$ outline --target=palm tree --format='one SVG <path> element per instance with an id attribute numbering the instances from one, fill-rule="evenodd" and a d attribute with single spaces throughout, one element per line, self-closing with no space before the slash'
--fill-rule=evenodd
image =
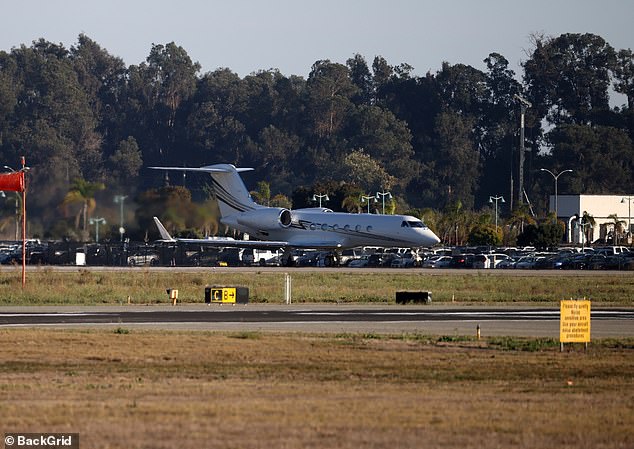
<path id="1" fill-rule="evenodd" d="M 353 212 L 360 213 L 361 211 L 361 204 L 359 196 L 355 193 L 344 198 L 342 204 L 342 208 L 349 212 Z"/>
<path id="2" fill-rule="evenodd" d="M 79 223 L 81 217 L 83 221 L 82 231 L 87 231 L 87 217 L 96 207 L 95 195 L 97 191 L 105 189 L 105 184 L 98 182 L 89 182 L 81 178 L 77 178 L 73 182 L 69 191 L 65 196 L 62 205 L 66 207 L 71 204 L 81 204 L 81 208 L 76 216 L 75 223 L 75 228 L 79 230 Z"/>
<path id="3" fill-rule="evenodd" d="M 511 229 L 516 229 L 518 234 L 522 233 L 524 230 L 524 226 L 530 224 L 536 224 L 536 221 L 533 217 L 528 211 L 526 207 L 520 207 L 512 211 L 511 216 L 507 222 L 510 225 Z"/>
<path id="4" fill-rule="evenodd" d="M 463 234 L 466 227 L 466 221 L 465 216 L 462 211 L 462 202 L 459 200 L 452 204 L 448 204 L 445 208 L 438 223 L 438 227 L 442 234 L 441 239 L 444 242 L 451 243 L 453 238 L 455 238 L 454 244 L 457 245 L 460 239 L 459 232 Z"/>
<path id="5" fill-rule="evenodd" d="M 257 191 L 251 191 L 250 193 L 255 202 L 262 205 L 266 206 L 270 206 L 271 198 L 271 192 L 269 183 L 264 181 L 260 181 L 257 185 Z"/>

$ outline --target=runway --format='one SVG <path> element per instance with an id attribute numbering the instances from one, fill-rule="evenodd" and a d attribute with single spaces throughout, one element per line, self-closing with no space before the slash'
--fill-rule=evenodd
<path id="1" fill-rule="evenodd" d="M 173 306 L 144 306 L 82 307 L 76 306 L 54 307 L 0 307 L 0 328 L 29 327 L 118 327 L 175 330 L 305 332 L 309 333 L 332 332 L 398 333 L 411 332 L 433 335 L 473 335 L 479 327 L 483 336 L 494 336 L 559 337 L 559 309 L 554 308 L 435 306 L 398 306 L 394 305 L 366 306 L 301 304 L 297 305 L 213 305 L 196 304 Z M 604 308 L 592 310 L 591 334 L 593 338 L 622 337 L 634 337 L 634 309 L 624 308 Z"/>

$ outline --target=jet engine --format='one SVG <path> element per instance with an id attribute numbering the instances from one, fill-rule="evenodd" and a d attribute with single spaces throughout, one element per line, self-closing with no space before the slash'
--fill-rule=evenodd
<path id="1" fill-rule="evenodd" d="M 284 208 L 265 208 L 263 209 L 258 209 L 246 212 L 244 212 L 237 217 L 237 222 L 244 226 L 257 229 L 267 229 L 286 228 L 291 225 L 291 211 Z"/>

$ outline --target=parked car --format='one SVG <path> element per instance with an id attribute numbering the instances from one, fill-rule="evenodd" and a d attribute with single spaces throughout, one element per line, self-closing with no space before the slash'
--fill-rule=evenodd
<path id="1" fill-rule="evenodd" d="M 517 269 L 532 269 L 540 258 L 541 257 L 533 256 L 523 256 L 525 257 L 521 257 L 515 264 L 514 267 Z"/>
<path id="2" fill-rule="evenodd" d="M 417 254 L 413 252 L 408 252 L 410 253 L 405 253 L 400 255 L 400 257 L 393 259 L 391 263 L 391 267 L 396 268 L 408 268 L 417 267 L 421 265 L 421 258 Z"/>
<path id="3" fill-rule="evenodd" d="M 347 266 L 350 261 L 357 259 L 363 255 L 363 251 L 361 249 L 353 248 L 351 249 L 344 249 L 341 253 L 339 260 L 340 265 Z"/>
<path id="4" fill-rule="evenodd" d="M 568 258 L 561 263 L 561 269 L 576 269 L 574 270 L 583 269 L 587 269 L 588 263 L 592 255 L 588 254 L 581 253 Z"/>
<path id="5" fill-rule="evenodd" d="M 362 268 L 367 266 L 369 257 L 368 255 L 364 255 L 356 259 L 353 259 L 349 261 L 347 266 L 350 268 Z"/>
<path id="6" fill-rule="evenodd" d="M 315 251 L 307 251 L 299 256 L 296 261 L 296 266 L 303 267 L 312 266 L 316 266 L 318 261 L 319 252 Z"/>
<path id="7" fill-rule="evenodd" d="M 383 254 L 381 253 L 375 253 L 369 256 L 367 266 L 370 267 L 381 267 L 383 264 Z"/>
<path id="8" fill-rule="evenodd" d="M 517 260 L 511 257 L 507 257 L 509 258 L 502 260 L 497 264 L 496 268 L 499 269 L 511 269 L 515 268 L 515 263 L 516 265 Z"/>
<path id="9" fill-rule="evenodd" d="M 473 261 L 473 268 L 478 269 L 487 269 L 492 268 L 492 262 L 488 254 L 479 254 L 474 256 Z"/>
<path id="10" fill-rule="evenodd" d="M 482 269 L 488 269 L 497 268 L 502 261 L 506 261 L 511 259 L 508 255 L 504 254 L 490 253 L 492 254 L 479 254 L 474 256 L 472 264 L 473 268 Z"/>
<path id="11" fill-rule="evenodd" d="M 424 262 L 423 265 L 424 268 L 445 268 L 449 267 L 452 261 L 452 256 L 434 256 Z"/>
<path id="12" fill-rule="evenodd" d="M 557 255 L 551 255 L 549 256 L 545 256 L 537 259 L 535 263 L 532 268 L 535 269 L 551 269 L 555 268 L 555 264 L 557 259 Z"/>
<path id="13" fill-rule="evenodd" d="M 608 247 L 603 247 L 595 248 L 594 252 L 597 254 L 601 254 L 607 256 L 626 254 L 630 252 L 628 248 L 623 246 L 606 246 Z"/>
<path id="14" fill-rule="evenodd" d="M 394 253 L 384 253 L 381 260 L 381 266 L 384 267 L 391 267 L 394 260 L 397 260 L 401 258 L 400 254 Z"/>
<path id="15" fill-rule="evenodd" d="M 142 254 L 136 254 L 128 256 L 127 261 L 128 266 L 137 266 L 148 265 L 155 266 L 159 264 L 160 260 L 158 255 L 154 253 L 146 253 Z"/>
<path id="16" fill-rule="evenodd" d="M 473 268 L 473 263 L 475 255 L 473 254 L 460 254 L 452 256 L 450 267 L 453 268 Z"/>

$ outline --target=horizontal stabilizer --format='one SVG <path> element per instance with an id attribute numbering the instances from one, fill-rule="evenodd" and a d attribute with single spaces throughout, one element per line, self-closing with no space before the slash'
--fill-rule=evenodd
<path id="1" fill-rule="evenodd" d="M 209 173 L 231 173 L 231 169 L 224 167 L 221 165 L 214 166 L 192 167 L 149 167 L 147 168 L 157 170 L 176 171 L 187 171 Z M 238 173 L 248 171 L 255 170 L 252 168 L 234 168 Z"/>

